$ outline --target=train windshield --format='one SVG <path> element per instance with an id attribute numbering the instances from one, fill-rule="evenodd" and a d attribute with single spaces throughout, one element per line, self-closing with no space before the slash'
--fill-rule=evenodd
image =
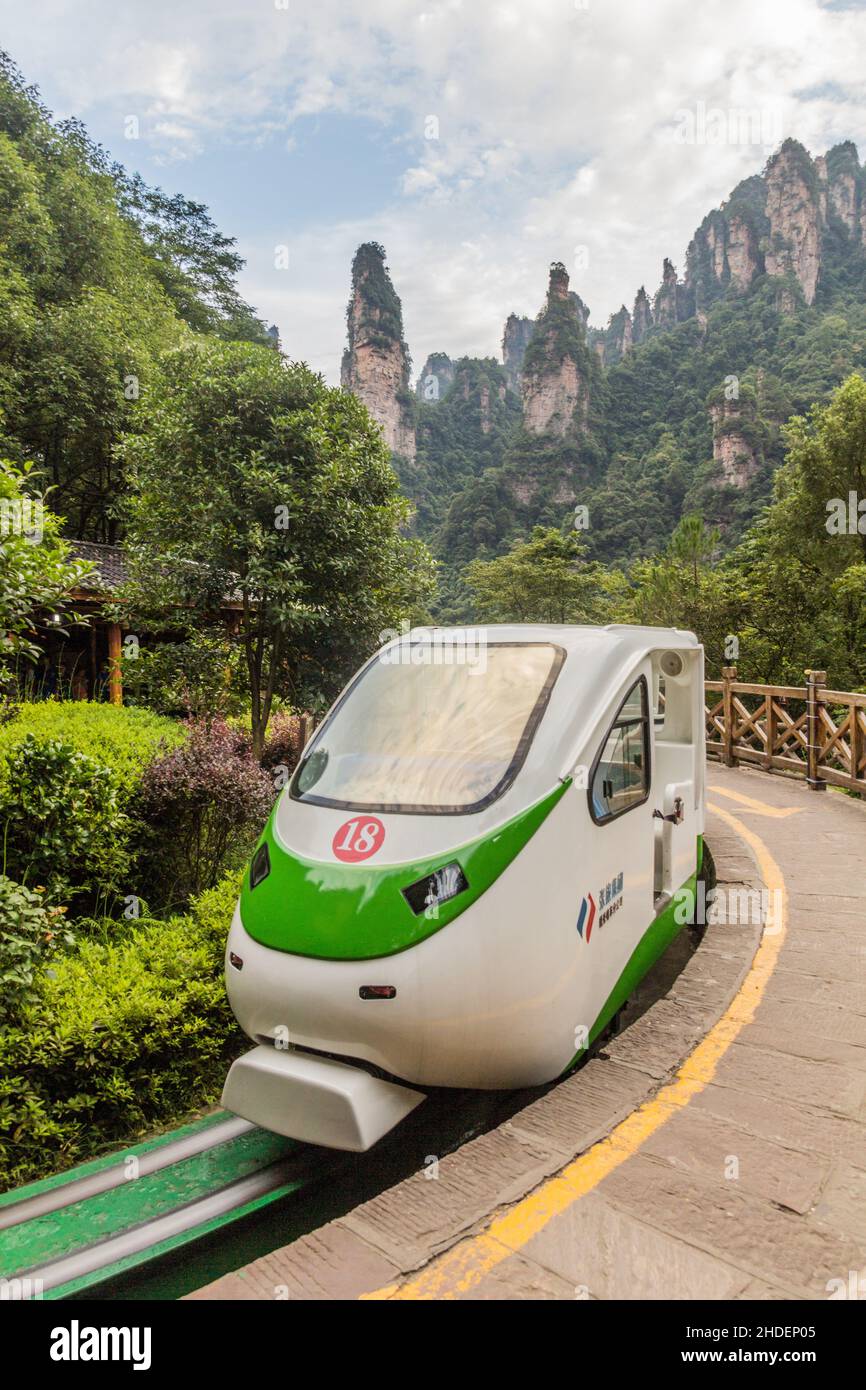
<path id="1" fill-rule="evenodd" d="M 292 781 L 291 797 L 305 802 L 348 809 L 431 814 L 465 814 L 480 811 L 505 792 L 522 765 L 564 659 L 564 649 L 549 643 L 482 643 L 451 648 L 433 639 L 424 642 L 408 641 L 387 649 L 356 679 L 318 733 Z"/>

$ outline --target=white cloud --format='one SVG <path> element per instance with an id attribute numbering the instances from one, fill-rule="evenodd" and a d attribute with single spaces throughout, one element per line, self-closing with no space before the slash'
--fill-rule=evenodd
<path id="1" fill-rule="evenodd" d="M 282 11 L 269 0 L 241 5 L 235 0 L 151 0 L 146 9 L 104 1 L 42 0 L 37 14 L 22 7 L 7 18 L 5 41 L 32 81 L 49 72 L 70 112 L 116 105 L 119 132 L 126 114 L 139 114 L 142 140 L 161 159 L 188 158 L 222 138 L 258 140 L 275 130 L 302 144 L 297 118 L 325 112 L 372 119 L 404 148 L 405 163 L 388 202 L 361 222 L 347 205 L 337 222 L 308 226 L 292 250 L 292 271 L 272 271 L 272 244 L 284 239 L 265 226 L 249 253 L 244 290 L 281 327 L 287 347 L 336 377 L 351 254 L 360 238 L 374 237 L 386 244 L 417 367 L 430 350 L 497 352 L 503 319 L 510 309 L 534 313 L 542 302 L 548 261 L 562 258 L 574 271 L 573 282 L 600 323 L 643 283 L 655 290 L 665 254 L 682 267 L 685 245 L 701 217 L 741 178 L 760 169 L 771 151 L 762 143 L 684 144 L 673 137 L 684 109 L 782 113 L 783 128 L 817 152 L 839 139 L 854 138 L 866 155 L 866 13 L 857 9 L 828 10 L 815 0 L 727 0 L 724 6 L 698 6 L 688 0 L 591 0 L 585 9 L 568 0 L 371 0 L 320 0 L 313 6 L 294 0 Z M 425 118 L 437 117 L 439 139 L 424 139 Z M 574 248 L 587 247 L 588 263 L 583 269 Z"/>

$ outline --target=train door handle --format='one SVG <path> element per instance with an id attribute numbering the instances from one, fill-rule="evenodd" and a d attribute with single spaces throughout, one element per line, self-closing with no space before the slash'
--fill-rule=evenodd
<path id="1" fill-rule="evenodd" d="M 674 801 L 674 810 L 671 814 L 665 815 L 661 810 L 655 809 L 652 817 L 676 825 L 682 823 L 684 816 L 684 803 L 682 797 L 676 797 Z"/>

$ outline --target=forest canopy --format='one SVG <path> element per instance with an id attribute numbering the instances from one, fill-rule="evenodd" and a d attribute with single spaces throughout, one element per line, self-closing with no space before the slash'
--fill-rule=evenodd
<path id="1" fill-rule="evenodd" d="M 8 55 L 0 54 L 0 453 L 16 461 L 36 460 L 52 492 L 52 506 L 65 517 L 69 535 L 114 543 L 121 533 L 117 507 L 125 483 L 115 448 L 131 421 L 143 384 L 158 374 L 160 355 L 184 342 L 192 332 L 270 344 L 265 326 L 239 295 L 234 281 L 243 264 L 232 238 L 221 235 L 203 205 L 152 187 L 111 161 L 78 120 L 53 121 L 34 88 L 28 86 Z"/>

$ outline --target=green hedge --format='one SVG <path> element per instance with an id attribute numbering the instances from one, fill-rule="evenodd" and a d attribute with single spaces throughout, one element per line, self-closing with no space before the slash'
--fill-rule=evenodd
<path id="1" fill-rule="evenodd" d="M 178 722 L 143 709 L 94 702 L 50 700 L 21 704 L 11 718 L 0 726 L 0 778 L 10 751 L 23 742 L 29 732 L 41 743 L 56 739 L 71 744 L 77 752 L 88 755 L 110 769 L 124 799 L 131 797 L 139 786 L 144 769 L 155 757 L 162 742 L 167 749 L 180 745 L 186 737 L 186 730 Z"/>
<path id="2" fill-rule="evenodd" d="M 225 939 L 239 886 L 234 874 L 198 900 L 188 915 L 165 922 L 143 921 L 120 940 L 83 941 L 75 951 L 54 960 L 52 978 L 44 979 L 38 999 L 26 1008 L 17 1025 L 0 1030 L 0 1182 L 3 1188 L 39 1178 L 94 1156 L 111 1146 L 133 1141 L 154 1126 L 179 1120 L 193 1109 L 218 1099 L 228 1064 L 246 1045 L 228 1005 L 222 976 Z"/>
<path id="3" fill-rule="evenodd" d="M 70 917 L 115 915 L 128 895 L 140 895 L 138 861 L 148 834 L 140 809 L 142 779 L 155 760 L 183 744 L 188 732 L 183 725 L 145 710 L 78 701 L 46 701 L 21 704 L 0 728 L 0 839 L 3 849 L 0 871 L 32 887 L 45 887 L 47 900 L 70 907 Z"/>

